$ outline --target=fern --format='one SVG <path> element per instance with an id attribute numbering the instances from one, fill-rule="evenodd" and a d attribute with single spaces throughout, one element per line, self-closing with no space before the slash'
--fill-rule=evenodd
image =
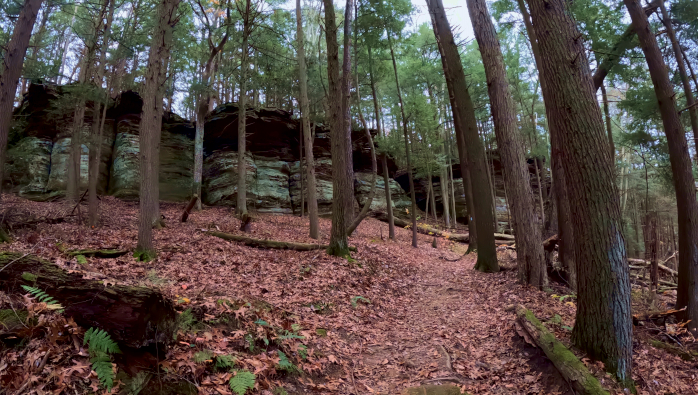
<path id="1" fill-rule="evenodd" d="M 106 331 L 99 329 L 91 328 L 85 333 L 83 345 L 88 345 L 89 352 L 91 356 L 92 369 L 96 372 L 101 384 L 109 390 L 112 389 L 114 377 L 115 377 L 111 360 L 111 354 L 121 353 L 117 343 L 113 341 Z"/>
<path id="2" fill-rule="evenodd" d="M 33 287 L 25 285 L 22 285 L 23 290 L 24 289 L 40 302 L 46 303 L 48 309 L 53 310 L 58 310 L 62 313 L 63 307 L 58 301 L 51 297 L 45 292 L 38 288 Z"/>
<path id="3" fill-rule="evenodd" d="M 249 389 L 253 389 L 255 385 L 256 380 L 256 376 L 252 373 L 248 371 L 238 371 L 235 376 L 230 379 L 229 384 L 230 387 L 233 392 L 238 395 L 244 395 Z"/>
<path id="4" fill-rule="evenodd" d="M 236 362 L 236 358 L 230 355 L 218 355 L 216 356 L 215 357 L 215 368 L 223 370 L 232 368 L 234 366 Z"/>
<path id="5" fill-rule="evenodd" d="M 359 301 L 367 304 L 371 304 L 371 302 L 369 299 L 362 296 L 355 296 L 351 299 L 351 303 L 354 308 L 355 308 L 359 305 L 358 304 Z"/>
<path id="6" fill-rule="evenodd" d="M 300 369 L 294 364 L 290 361 L 286 355 L 286 354 L 281 351 L 277 351 L 280 359 L 280 360 L 278 364 L 278 369 L 286 371 L 290 373 L 300 373 Z"/>
<path id="7" fill-rule="evenodd" d="M 121 352 L 116 342 L 114 342 L 105 330 L 91 328 L 85 333 L 83 345 L 89 345 L 89 350 L 92 352 L 100 352 L 108 354 L 117 354 Z"/>

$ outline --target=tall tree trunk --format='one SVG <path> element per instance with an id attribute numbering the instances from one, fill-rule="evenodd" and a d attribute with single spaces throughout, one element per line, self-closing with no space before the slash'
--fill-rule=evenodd
<path id="1" fill-rule="evenodd" d="M 395 241 L 395 233 L 392 202 L 389 181 L 390 180 L 388 171 L 387 160 L 387 154 L 383 153 L 381 157 L 386 203 L 386 211 L 388 215 L 389 233 L 389 239 Z M 378 135 L 383 136 L 383 131 L 380 110 L 378 102 L 376 89 L 373 72 L 372 51 L 370 46 L 368 46 L 369 73 L 373 99 L 376 125 L 378 131 Z"/>
<path id="2" fill-rule="evenodd" d="M 391 32 L 387 31 L 388 40 L 394 72 L 396 87 L 401 113 L 401 120 L 405 144 L 406 163 L 411 200 L 411 210 L 412 234 L 412 245 L 414 248 L 418 248 L 417 239 L 417 230 L 416 213 L 417 209 L 411 157 L 411 152 L 407 124 L 407 119 L 404 110 L 404 105 L 402 99 L 396 61 L 393 48 L 391 36 Z"/>
<path id="3" fill-rule="evenodd" d="M 484 0 L 468 0 L 467 4 L 474 31 L 479 47 L 485 69 L 496 138 L 501 156 L 507 190 L 511 195 L 516 241 L 519 278 L 521 282 L 539 287 L 545 285 L 545 263 L 543 254 L 541 230 L 534 217 L 533 193 L 530 184 L 528 167 L 524 154 L 522 138 L 516 126 L 517 119 L 515 106 L 511 94 L 499 41 Z M 539 193 L 542 187 L 541 179 L 538 175 Z"/>
<path id="4" fill-rule="evenodd" d="M 0 200 L 1 198 L 6 152 L 10 127 L 12 123 L 12 115 L 17 85 L 22 72 L 22 68 L 28 45 L 31 37 L 31 33 L 39 10 L 43 0 L 25 0 L 14 28 L 12 36 L 7 46 L 2 64 L 2 72 L 0 76 Z"/>
<path id="5" fill-rule="evenodd" d="M 347 224 L 345 212 L 346 208 L 346 195 L 349 188 L 346 184 L 354 181 L 345 177 L 347 170 L 347 140 L 346 135 L 347 129 L 343 127 L 344 121 L 342 106 L 342 96 L 349 93 L 342 91 L 345 87 L 340 80 L 339 51 L 337 37 L 337 27 L 333 0 L 323 0 L 325 11 L 325 33 L 327 49 L 327 58 L 328 88 L 329 94 L 327 99 L 329 112 L 329 121 L 331 133 L 331 148 L 333 183 L 332 218 L 332 224 L 328 254 L 343 257 L 349 255 L 347 232 Z"/>
<path id="6" fill-rule="evenodd" d="M 345 144 L 346 166 L 344 171 L 347 182 L 344 186 L 346 189 L 344 196 L 345 211 L 344 209 L 345 221 L 348 224 L 352 223 L 354 216 L 354 183 L 353 160 L 351 109 L 351 34 L 352 22 L 353 0 L 346 0 L 344 19 L 343 54 L 342 77 L 342 108 L 343 124 Z"/>
<path id="7" fill-rule="evenodd" d="M 487 192 L 488 184 L 484 146 L 478 134 L 473 102 L 470 96 L 458 50 L 449 24 L 441 0 L 428 0 L 428 4 L 437 41 L 442 57 L 442 62 L 450 96 L 462 169 L 466 159 L 468 164 L 463 170 L 464 182 L 464 188 L 468 180 L 473 204 L 468 207 L 469 215 L 475 219 L 474 227 L 469 224 L 471 239 L 476 235 L 478 256 L 475 269 L 486 272 L 495 272 L 499 270 L 494 241 L 494 218 L 492 210 L 491 198 Z M 467 156 L 463 154 L 467 151 Z"/>
<path id="8" fill-rule="evenodd" d="M 645 56 L 656 94 L 667 140 L 679 215 L 679 258 L 677 308 L 687 307 L 687 316 L 690 321 L 689 328 L 694 333 L 698 332 L 698 204 L 696 200 L 695 182 L 692 172 L 692 166 L 684 130 L 675 105 L 675 93 L 667 72 L 666 66 L 654 34 L 650 29 L 648 19 L 637 0 L 624 0 Z"/>
<path id="9" fill-rule="evenodd" d="M 154 200 L 157 195 L 155 190 L 159 187 L 158 175 L 156 171 L 155 161 L 160 159 L 156 157 L 160 141 L 163 107 L 164 85 L 166 74 L 166 65 L 170 55 L 173 27 L 177 20 L 176 11 L 180 0 L 163 0 L 158 6 L 157 15 L 157 24 L 153 33 L 143 91 L 143 108 L 141 116 L 140 133 L 140 202 L 138 241 L 136 253 L 139 259 L 145 261 L 153 259 L 155 255 L 152 233 L 154 210 L 159 203 Z"/>
<path id="10" fill-rule="evenodd" d="M 605 121 L 608 137 L 610 148 L 611 157 L 615 165 L 615 148 L 612 131 L 612 120 L 610 115 L 610 111 L 608 99 L 606 89 L 604 84 L 602 83 L 600 87 L 602 94 L 603 108 L 605 117 Z"/>
<path id="11" fill-rule="evenodd" d="M 662 14 L 662 21 L 666 28 L 667 34 L 671 42 L 683 87 L 693 134 L 696 147 L 698 147 L 698 110 L 694 104 L 695 102 L 693 91 L 691 87 L 682 50 L 675 33 L 673 25 L 671 21 L 671 17 L 665 6 L 664 0 L 657 0 Z"/>
<path id="12" fill-rule="evenodd" d="M 243 32 L 241 54 L 240 89 L 238 104 L 238 123 L 237 127 L 238 133 L 238 159 L 237 168 L 238 172 L 236 215 L 241 219 L 247 216 L 246 186 L 246 162 L 245 158 L 246 150 L 246 109 L 247 89 L 248 53 L 249 52 L 248 43 L 251 26 L 251 0 L 245 0 L 245 11 L 243 17 Z"/>
<path id="13" fill-rule="evenodd" d="M 97 226 L 98 222 L 98 206 L 97 187 L 100 171 L 102 138 L 104 125 L 104 121 L 100 119 L 100 112 L 106 114 L 106 109 L 108 105 L 109 92 L 107 87 L 103 96 L 104 100 L 104 109 L 100 111 L 100 103 L 96 102 L 93 110 L 92 135 L 92 140 L 89 151 L 88 193 L 88 226 L 93 227 Z M 109 3 L 109 10 L 104 27 L 102 42 L 102 46 L 99 63 L 96 73 L 96 84 L 98 88 L 101 88 L 106 69 L 106 55 L 110 42 L 110 30 L 115 8 L 115 1 L 104 0 Z"/>
<path id="14" fill-rule="evenodd" d="M 595 94 L 581 34 L 567 9 L 566 0 L 528 0 L 541 54 L 541 62 L 538 66 L 550 129 L 560 147 L 569 201 L 575 202 L 573 220 L 575 255 L 577 260 L 578 304 L 573 337 L 575 344 L 593 358 L 603 361 L 607 369 L 615 374 L 622 383 L 631 381 L 632 327 L 630 304 L 630 283 L 623 237 L 617 185 L 614 181 L 614 171 L 600 109 Z"/>
<path id="15" fill-rule="evenodd" d="M 551 171 L 554 181 L 555 194 L 558 222 L 558 236 L 560 241 L 558 245 L 559 259 L 568 274 L 568 282 L 571 289 L 577 291 L 577 273 L 574 249 L 574 234 L 572 224 L 572 217 L 565 175 L 562 166 L 562 153 L 558 137 L 559 133 L 555 131 L 556 125 L 549 123 L 551 150 Z M 517 0 L 530 41 L 535 62 L 539 71 L 542 66 L 542 57 L 536 32 L 533 26 L 529 12 L 523 0 Z M 540 77 L 541 89 L 545 85 L 546 81 Z"/>

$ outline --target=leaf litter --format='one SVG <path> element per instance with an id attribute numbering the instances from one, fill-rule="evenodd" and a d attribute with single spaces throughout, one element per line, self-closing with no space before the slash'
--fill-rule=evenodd
<path id="1" fill-rule="evenodd" d="M 227 383 L 241 371 L 256 374 L 255 393 L 286 393 L 357 394 L 394 394 L 411 385 L 453 383 L 472 394 L 572 394 L 571 390 L 540 351 L 517 334 L 514 314 L 507 306 L 524 303 L 568 346 L 575 310 L 575 300 L 521 286 L 516 281 L 514 252 L 502 248 L 498 253 L 504 271 L 489 275 L 474 271 L 474 254 L 459 259 L 464 245 L 439 239 L 437 248 L 432 248 L 433 237 L 418 234 L 419 249 L 410 248 L 411 230 L 396 228 L 397 242 L 384 240 L 388 225 L 371 218 L 364 220 L 349 241 L 359 249 L 350 260 L 329 256 L 322 251 L 261 250 L 207 235 L 207 229 L 239 234 L 239 222 L 229 208 L 215 207 L 192 213 L 188 223 L 178 222 L 184 204 L 160 204 L 168 226 L 153 233 L 158 256 L 153 262 L 139 262 L 128 254 L 114 259 L 86 258 L 86 265 L 63 253 L 69 250 L 94 248 L 135 249 L 138 204 L 103 196 L 101 203 L 101 225 L 93 230 L 79 225 L 73 217 L 61 223 L 42 223 L 13 232 L 15 243 L 0 245 L 0 250 L 36 254 L 70 270 L 82 271 L 84 276 L 104 280 L 105 286 L 116 282 L 158 288 L 190 321 L 191 326 L 180 330 L 177 342 L 161 358 L 158 380 L 185 379 L 201 394 L 232 393 Z M 73 393 L 87 388 L 104 392 L 78 339 L 85 331 L 69 319 L 40 307 L 29 310 L 41 321 L 23 346 L 4 347 L 0 353 L 0 385 L 13 391 L 24 385 L 27 393 Z M 633 374 L 639 394 L 698 393 L 696 363 L 651 345 L 651 330 L 636 327 Z M 307 237 L 308 219 L 287 215 L 258 214 L 246 236 L 275 240 L 328 244 L 331 222 L 321 218 L 319 241 Z M 66 215 L 73 209 L 63 202 L 39 203 L 5 195 L 2 205 L 13 205 L 38 217 Z M 597 362 L 582 359 L 612 393 L 624 393 Z M 117 375 L 114 393 L 134 385 L 135 379 Z M 22 303 L 8 295 L 0 294 L 2 309 Z M 117 363 L 120 370 L 141 378 L 131 366 Z M 36 301 L 24 301 L 24 307 L 33 307 Z"/>

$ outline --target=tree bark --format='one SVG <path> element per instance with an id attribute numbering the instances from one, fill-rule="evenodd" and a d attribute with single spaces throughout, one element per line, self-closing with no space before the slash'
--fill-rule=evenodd
<path id="1" fill-rule="evenodd" d="M 0 267 L 5 267 L 8 263 L 13 262 L 5 269 L 0 277 L 0 290 L 7 292 L 24 292 L 20 286 L 25 285 L 36 287 L 47 293 L 65 307 L 65 314 L 73 318 L 80 326 L 102 328 L 121 344 L 136 348 L 145 346 L 164 345 L 172 343 L 177 327 L 177 314 L 171 302 L 158 292 L 148 288 L 120 285 L 105 286 L 103 282 L 85 279 L 79 274 L 69 273 L 55 265 L 31 255 L 25 256 L 11 253 L 5 254 L 0 253 Z M 37 277 L 35 281 L 28 281 L 23 278 L 25 273 L 30 273 Z"/>
<path id="2" fill-rule="evenodd" d="M 154 212 L 159 204 L 155 199 L 157 195 L 156 190 L 159 186 L 159 176 L 156 171 L 155 161 L 160 161 L 156 155 L 159 150 L 163 107 L 164 84 L 167 70 L 165 66 L 169 58 L 172 39 L 172 31 L 177 19 L 176 12 L 180 0 L 163 0 L 158 6 L 157 15 L 157 23 L 152 39 L 143 91 L 143 108 L 141 116 L 140 133 L 139 139 L 140 143 L 140 204 L 138 234 L 138 242 L 136 254 L 143 262 L 155 258 L 155 251 L 153 243 L 152 232 Z"/>
<path id="3" fill-rule="evenodd" d="M 538 40 L 541 56 L 539 69 L 548 120 L 561 154 L 569 202 L 575 202 L 572 219 L 575 251 L 577 261 L 578 303 L 573 339 L 576 345 L 595 359 L 603 361 L 607 369 L 616 375 L 623 384 L 631 381 L 632 325 L 630 317 L 630 286 L 617 187 L 601 112 L 596 99 L 582 38 L 569 12 L 565 0 L 529 0 L 532 21 Z"/>
<path id="4" fill-rule="evenodd" d="M 441 0 L 428 0 L 428 4 L 437 41 L 441 54 L 444 71 L 451 101 L 462 168 L 465 158 L 468 164 L 464 172 L 464 186 L 469 182 L 473 205 L 468 207 L 470 216 L 476 217 L 474 227 L 470 225 L 471 235 L 477 235 L 477 252 L 478 256 L 475 269 L 486 272 L 495 272 L 499 271 L 494 241 L 494 219 L 490 197 L 487 192 L 488 184 L 484 146 L 478 134 L 473 102 L 470 96 L 458 50 L 449 24 Z M 464 155 L 467 149 L 467 159 Z"/>
<path id="5" fill-rule="evenodd" d="M 346 0 L 344 18 L 343 53 L 342 76 L 341 82 L 342 90 L 341 95 L 342 125 L 344 133 L 343 135 L 345 148 L 345 167 L 344 171 L 347 182 L 343 185 L 346 189 L 344 196 L 344 203 L 345 207 L 344 212 L 346 225 L 352 223 L 354 216 L 354 181 L 352 136 L 351 107 L 351 39 L 353 0 Z"/>
<path id="6" fill-rule="evenodd" d="M 677 38 L 671 19 L 670 15 L 666 8 L 663 0 L 657 0 L 662 14 L 662 21 L 666 28 L 667 34 L 671 42 L 675 57 L 678 67 L 679 75 L 681 79 L 686 100 L 687 107 L 691 124 L 692 131 L 697 148 L 698 146 L 698 109 L 696 109 L 694 95 L 690 83 L 682 50 Z"/>
<path id="7" fill-rule="evenodd" d="M 0 200 L 1 197 L 7 146 L 12 119 L 12 115 L 17 85 L 22 72 L 22 67 L 35 21 L 43 0 L 25 0 L 14 28 L 12 36 L 7 46 L 2 63 L 2 72 L 0 76 Z"/>
<path id="8" fill-rule="evenodd" d="M 696 199 L 695 182 L 692 172 L 692 166 L 684 130 L 675 105 L 675 93 L 667 72 L 666 66 L 654 34 L 650 29 L 648 18 L 637 0 L 624 0 L 645 56 L 656 94 L 667 140 L 679 215 L 678 223 L 679 231 L 679 273 L 677 303 L 677 308 L 687 307 L 687 317 L 690 321 L 689 328 L 694 333 L 698 332 L 698 261 L 698 203 Z"/>
<path id="9" fill-rule="evenodd" d="M 327 67 L 329 96 L 328 97 L 329 121 L 331 133 L 331 148 L 333 183 L 332 218 L 332 224 L 328 254 L 343 257 L 349 255 L 349 251 L 347 235 L 346 195 L 349 190 L 347 183 L 352 183 L 353 179 L 346 178 L 347 170 L 347 140 L 342 105 L 342 96 L 348 94 L 343 91 L 345 87 L 340 80 L 339 54 L 336 19 L 333 0 L 323 0 L 325 11 L 325 33 L 327 48 L 327 56 L 328 60 Z"/>
<path id="10" fill-rule="evenodd" d="M 517 120 L 515 107 L 509 86 L 503 57 L 495 28 L 492 22 L 484 0 L 468 0 L 467 4 L 474 31 L 482 57 L 485 70 L 497 143 L 501 156 L 507 190 L 511 194 L 511 198 L 517 248 L 517 257 L 519 280 L 523 283 L 533 285 L 540 288 L 544 285 L 545 279 L 544 273 L 546 269 L 541 242 L 542 238 L 541 229 L 534 217 L 533 193 L 530 184 L 528 167 L 524 154 L 522 138 L 518 131 L 516 124 Z M 539 192 L 542 187 L 541 180 L 539 175 Z"/>

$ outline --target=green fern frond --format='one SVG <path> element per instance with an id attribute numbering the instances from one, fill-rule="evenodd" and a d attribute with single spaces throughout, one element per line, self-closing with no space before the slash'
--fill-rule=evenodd
<path id="1" fill-rule="evenodd" d="M 355 296 L 351 299 L 351 303 L 354 308 L 355 308 L 358 306 L 358 302 L 362 302 L 367 304 L 371 304 L 371 302 L 369 299 L 362 296 Z"/>
<path id="2" fill-rule="evenodd" d="M 215 368 L 220 369 L 228 369 L 233 368 L 236 362 L 236 358 L 230 355 L 218 355 L 216 356 L 215 357 Z"/>
<path id="3" fill-rule="evenodd" d="M 25 285 L 22 285 L 22 288 L 28 292 L 36 299 L 40 302 L 45 303 L 49 309 L 54 310 L 60 310 L 64 308 L 58 301 L 51 297 L 45 292 L 38 288 L 33 287 Z"/>
<path id="4" fill-rule="evenodd" d="M 249 389 L 253 389 L 256 381 L 256 376 L 252 373 L 248 371 L 238 371 L 235 376 L 230 379 L 229 385 L 232 391 L 237 395 L 244 395 Z"/>
<path id="5" fill-rule="evenodd" d="M 104 353 L 99 352 L 99 354 L 92 358 L 91 357 L 92 369 L 95 371 L 100 382 L 107 390 L 111 390 L 115 376 L 110 356 Z"/>
<path id="6" fill-rule="evenodd" d="M 91 328 L 85 333 L 83 345 L 89 345 L 89 349 L 91 352 L 95 351 L 99 351 L 108 354 L 121 353 L 121 352 L 116 342 L 114 342 L 106 331 L 99 329 Z"/>
<path id="7" fill-rule="evenodd" d="M 278 369 L 286 371 L 290 373 L 300 373 L 300 369 L 294 364 L 290 361 L 286 355 L 286 354 L 281 351 L 277 351 L 280 359 L 280 360 L 278 364 Z"/>

